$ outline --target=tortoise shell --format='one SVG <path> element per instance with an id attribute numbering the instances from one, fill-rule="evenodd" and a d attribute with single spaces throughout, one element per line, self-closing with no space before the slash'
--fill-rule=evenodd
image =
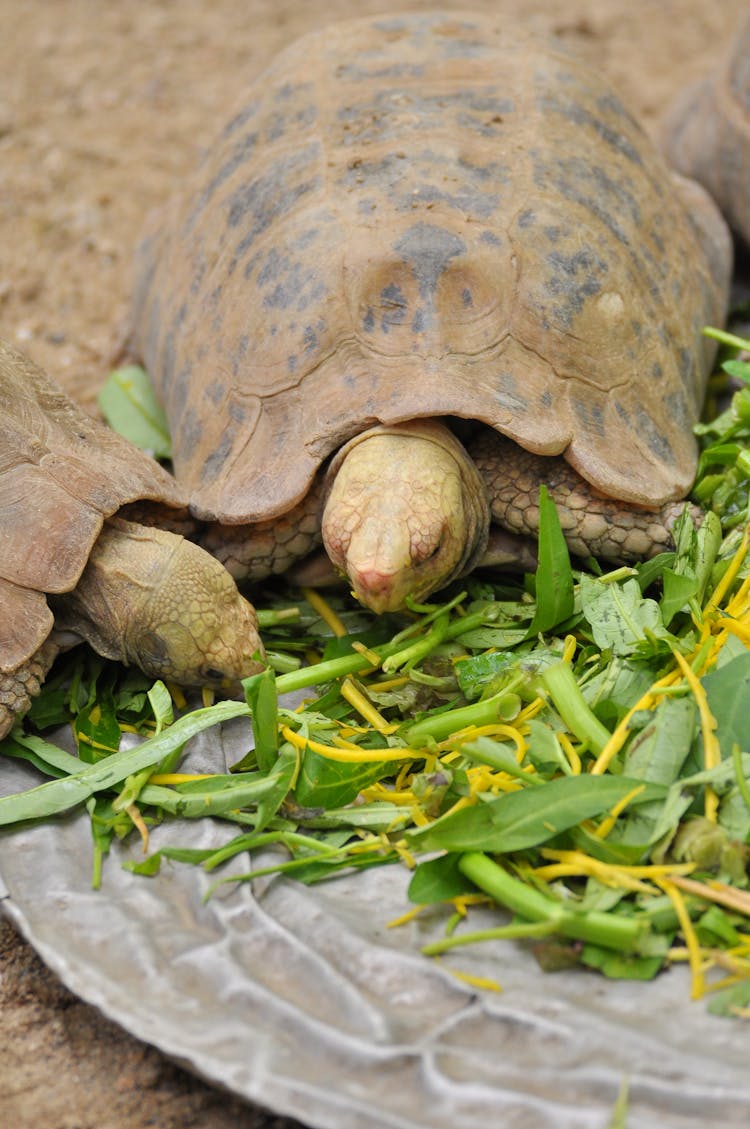
<path id="1" fill-rule="evenodd" d="M 31 657 L 47 637 L 54 623 L 45 595 L 74 589 L 105 520 L 129 502 L 143 501 L 180 510 L 185 504 L 176 482 L 158 464 L 76 406 L 46 374 L 22 354 L 0 340 L 0 602 L 0 671 L 10 673 Z"/>
<path id="2" fill-rule="evenodd" d="M 730 50 L 712 75 L 684 91 L 679 97 L 667 116 L 664 133 L 665 152 L 675 168 L 700 182 L 718 203 L 731 226 L 750 246 L 750 15 L 733 39 Z"/>
<path id="3" fill-rule="evenodd" d="M 321 462 L 344 442 L 371 425 L 438 415 L 482 421 L 537 454 L 562 455 L 602 493 L 649 506 L 686 494 L 694 474 L 696 451 L 691 429 L 700 409 L 712 345 L 701 338 L 701 327 L 724 316 L 728 256 L 706 253 L 707 241 L 656 149 L 607 84 L 559 46 L 503 27 L 504 19 L 433 13 L 350 21 L 309 35 L 283 52 L 247 93 L 193 178 L 141 247 L 134 310 L 134 345 L 148 367 L 171 421 L 176 473 L 198 517 L 230 523 L 253 522 L 284 513 L 304 496 Z"/>

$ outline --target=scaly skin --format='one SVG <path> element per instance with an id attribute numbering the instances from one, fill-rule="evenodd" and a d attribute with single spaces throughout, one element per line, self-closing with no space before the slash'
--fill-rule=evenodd
<path id="1" fill-rule="evenodd" d="M 0 673 L 0 739 L 6 736 L 13 726 L 17 717 L 25 713 L 29 708 L 32 698 L 38 694 L 48 671 L 60 651 L 60 647 L 53 638 L 48 638 L 30 659 L 14 670 L 6 674 Z"/>
<path id="2" fill-rule="evenodd" d="M 699 523 L 702 515 L 699 508 L 683 501 L 673 501 L 651 510 L 598 494 L 562 457 L 549 458 L 530 453 L 488 428 L 482 428 L 469 445 L 469 453 L 476 464 L 487 490 L 493 520 L 512 533 L 535 537 L 538 531 L 538 502 L 540 485 L 545 484 L 556 505 L 566 542 L 573 553 L 580 556 L 592 555 L 605 560 L 627 563 L 647 558 L 673 547 L 671 528 L 687 504 L 694 520 Z"/>
<path id="3" fill-rule="evenodd" d="M 239 593 L 227 571 L 201 548 L 171 532 L 114 519 L 106 524 L 91 553 L 88 563 L 75 590 L 52 600 L 56 625 L 87 640 L 101 655 L 139 667 L 151 676 L 168 679 L 184 686 L 209 686 L 231 690 L 240 679 L 262 669 L 262 648 L 254 609 Z"/>

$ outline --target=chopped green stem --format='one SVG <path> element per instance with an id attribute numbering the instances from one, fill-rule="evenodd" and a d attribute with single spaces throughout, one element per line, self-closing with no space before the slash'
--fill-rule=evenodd
<path id="1" fill-rule="evenodd" d="M 463 591 L 444 605 L 415 605 L 409 604 L 409 610 L 416 612 L 423 611 L 423 616 L 417 621 L 409 625 L 392 638 L 392 643 L 398 645 L 422 631 L 441 615 L 446 615 L 466 598 L 467 593 Z"/>
<path id="2" fill-rule="evenodd" d="M 280 675 L 276 679 L 276 690 L 279 695 L 322 684 L 347 675 L 364 671 L 370 668 L 371 664 L 367 656 L 357 651 Z M 369 649 L 382 660 L 399 650 L 399 646 L 390 643 L 373 647 Z"/>
<path id="3" fill-rule="evenodd" d="M 488 625 L 495 625 L 503 619 L 502 609 L 496 606 L 488 606 L 454 619 L 450 624 L 445 635 L 445 641 L 451 641 L 466 633 Z M 509 626 L 518 626 L 517 621 L 506 620 Z M 529 619 L 534 608 L 529 606 Z"/>
<path id="4" fill-rule="evenodd" d="M 438 616 L 429 632 L 407 647 L 386 658 L 381 665 L 384 672 L 392 672 L 405 667 L 411 667 L 422 660 L 444 640 L 449 623 L 447 611 Z"/>
<path id="5" fill-rule="evenodd" d="M 508 720 L 517 713 L 521 701 L 517 695 L 503 690 L 501 693 L 485 700 L 430 716 L 405 727 L 399 734 L 407 744 L 417 748 L 429 740 L 440 741 L 452 734 L 471 726 L 482 726 Z"/>
<path id="6" fill-rule="evenodd" d="M 291 654 L 287 652 L 282 652 L 266 649 L 266 659 L 270 667 L 278 674 L 285 674 L 300 668 L 302 661 L 300 657 Z"/>
<path id="7" fill-rule="evenodd" d="M 126 779 L 125 786 L 113 802 L 112 807 L 115 812 L 123 811 L 129 806 L 137 801 L 152 772 L 152 767 L 148 766 L 137 773 L 132 775 Z"/>
<path id="8" fill-rule="evenodd" d="M 563 661 L 559 661 L 548 666 L 540 675 L 540 680 L 548 692 L 553 703 L 564 722 L 578 739 L 584 741 L 595 754 L 600 753 L 612 735 L 605 726 L 597 719 L 584 699 L 569 664 Z"/>
<path id="9" fill-rule="evenodd" d="M 254 850 L 279 843 L 291 850 L 294 846 L 312 852 L 307 856 L 308 860 L 340 854 L 340 850 L 312 837 L 289 831 L 271 831 L 237 836 L 233 840 L 204 859 L 202 863 L 204 870 L 211 871 L 241 852 Z"/>
<path id="10" fill-rule="evenodd" d="M 208 900 L 219 886 L 234 882 L 244 882 L 274 874 L 293 872 L 314 863 L 320 866 L 330 865 L 332 869 L 348 865 L 356 866 L 367 862 L 361 845 L 356 853 L 347 847 L 338 848 L 325 855 L 305 856 L 274 864 L 241 874 L 234 874 L 218 879 L 210 888 L 204 897 L 204 901 Z M 371 852 L 378 856 L 378 863 L 398 859 L 396 851 L 384 852 L 382 842 L 378 839 L 372 843 Z"/>
<path id="11" fill-rule="evenodd" d="M 740 794 L 747 808 L 750 810 L 750 787 L 744 773 L 742 759 L 742 752 L 738 743 L 734 742 L 732 749 L 732 758 L 736 781 Z"/>
<path id="12" fill-rule="evenodd" d="M 292 621 L 299 621 L 301 614 L 300 606 L 293 606 L 279 609 L 256 609 L 256 613 L 259 626 L 261 630 L 280 625 L 284 625 Z"/>
<path id="13" fill-rule="evenodd" d="M 750 341 L 741 337 L 720 329 L 712 327 L 705 327 L 702 334 L 725 345 L 743 350 L 750 350 Z"/>
<path id="14" fill-rule="evenodd" d="M 527 886 L 481 852 L 468 852 L 460 856 L 458 865 L 461 872 L 498 902 L 527 920 L 549 923 L 557 933 L 567 937 L 583 940 L 614 951 L 629 952 L 637 949 L 638 941 L 646 925 L 634 919 L 596 911 L 582 912 L 566 909 L 562 904 Z"/>
<path id="15" fill-rule="evenodd" d="M 464 756 L 473 763 L 485 765 L 498 771 L 504 772 L 532 786 L 544 786 L 544 781 L 537 773 L 531 773 L 518 763 L 514 747 L 485 736 L 470 742 L 462 742 L 461 751 Z"/>
<path id="16" fill-rule="evenodd" d="M 541 938 L 556 932 L 557 928 L 556 923 L 549 922 L 516 923 L 502 927 L 477 931 L 457 936 L 450 936 L 422 947 L 422 953 L 429 956 L 438 955 L 453 948 L 484 941 L 493 940 L 507 940 L 527 938 Z"/>

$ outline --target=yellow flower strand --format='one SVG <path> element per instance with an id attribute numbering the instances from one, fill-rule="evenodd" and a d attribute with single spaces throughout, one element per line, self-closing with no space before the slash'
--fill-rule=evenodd
<path id="1" fill-rule="evenodd" d="M 502 986 L 495 980 L 491 978 L 482 977 L 467 973 L 445 965 L 442 966 L 457 979 L 469 985 L 480 989 L 498 992 L 502 992 Z"/>
<path id="2" fill-rule="evenodd" d="M 628 735 L 630 725 L 633 718 L 639 711 L 652 708 L 660 694 L 665 688 L 673 685 L 679 678 L 678 672 L 671 671 L 653 684 L 625 715 L 618 724 L 601 751 L 591 770 L 591 774 L 603 774 L 608 768 L 610 763 L 622 748 Z"/>
<path id="3" fill-rule="evenodd" d="M 516 718 L 516 722 L 519 726 L 537 715 L 540 711 L 544 709 L 547 704 L 547 700 L 541 697 L 536 697 L 526 706 L 519 712 Z"/>
<path id="4" fill-rule="evenodd" d="M 379 668 L 382 660 L 375 652 L 360 641 L 353 641 L 351 645 L 353 650 L 360 654 L 367 659 L 373 669 L 367 673 L 371 673 Z"/>
<path id="5" fill-rule="evenodd" d="M 605 817 L 593 833 L 595 837 L 603 839 L 610 833 L 614 826 L 618 817 L 637 795 L 641 794 L 645 788 L 645 784 L 639 784 L 632 789 L 611 808 L 607 817 Z"/>
<path id="6" fill-rule="evenodd" d="M 662 878 L 688 874 L 696 868 L 694 863 L 659 865 L 655 864 L 633 865 L 605 863 L 579 851 L 556 850 L 543 847 L 540 852 L 543 858 L 557 860 L 548 865 L 535 868 L 530 873 L 546 881 L 563 876 L 583 876 L 594 877 L 605 885 L 651 895 L 655 893 L 653 884 Z"/>
<path id="7" fill-rule="evenodd" d="M 568 734 L 559 731 L 556 735 L 558 741 L 574 775 L 581 775 L 582 765 L 580 756 L 574 746 Z"/>
<path id="8" fill-rule="evenodd" d="M 209 774 L 191 773 L 155 773 L 149 777 L 148 782 L 150 784 L 166 786 L 172 786 L 205 779 L 212 779 L 219 774 L 213 773 Z"/>
<path id="9" fill-rule="evenodd" d="M 337 637 L 342 637 L 348 634 L 348 630 L 330 604 L 317 591 L 304 586 L 300 591 L 304 598 Z"/>
<path id="10" fill-rule="evenodd" d="M 280 728 L 283 738 L 302 751 L 308 748 L 315 753 L 332 760 L 344 763 L 376 763 L 385 761 L 411 759 L 422 759 L 422 754 L 417 750 L 406 747 L 372 750 L 367 750 L 352 746 L 343 747 L 327 745 L 306 737 L 285 725 Z"/>
<path id="11" fill-rule="evenodd" d="M 672 653 L 695 700 L 699 711 L 704 748 L 704 767 L 707 771 L 718 766 L 721 761 L 721 753 L 719 743 L 715 733 L 717 723 L 710 711 L 705 689 L 685 659 L 676 649 L 672 648 Z M 718 797 L 715 791 L 710 785 L 706 785 L 704 796 L 704 815 L 710 820 L 716 823 L 718 810 Z"/>
<path id="12" fill-rule="evenodd" d="M 341 695 L 364 719 L 374 729 L 383 734 L 389 734 L 396 731 L 398 724 L 389 723 L 358 687 L 351 678 L 345 678 L 341 684 L 340 689 Z"/>
<path id="13" fill-rule="evenodd" d="M 386 928 L 394 928 L 399 927 L 412 921 L 429 907 L 425 904 L 420 904 L 406 911 L 406 912 L 386 923 Z"/>
<path id="14" fill-rule="evenodd" d="M 141 814 L 140 810 L 136 804 L 132 803 L 127 806 L 124 810 L 131 820 L 140 835 L 143 847 L 143 853 L 147 855 L 149 844 L 149 832 Z"/>
<path id="15" fill-rule="evenodd" d="M 679 922 L 681 931 L 685 940 L 691 974 L 691 999 L 700 999 L 705 991 L 705 979 L 701 948 L 681 893 L 675 884 L 667 878 L 656 878 L 656 883 L 670 899 L 672 903 Z"/>

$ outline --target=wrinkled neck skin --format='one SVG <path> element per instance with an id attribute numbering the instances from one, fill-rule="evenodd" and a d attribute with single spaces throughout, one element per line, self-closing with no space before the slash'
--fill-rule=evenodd
<path id="1" fill-rule="evenodd" d="M 480 559 L 487 545 L 490 517 L 485 486 L 463 446 L 444 424 L 427 418 L 392 426 L 378 426 L 356 437 L 339 452 L 328 471 L 322 525 L 323 542 L 334 567 L 346 576 L 357 599 L 377 613 L 402 609 L 408 597 L 419 602 L 454 579 L 470 571 Z"/>

